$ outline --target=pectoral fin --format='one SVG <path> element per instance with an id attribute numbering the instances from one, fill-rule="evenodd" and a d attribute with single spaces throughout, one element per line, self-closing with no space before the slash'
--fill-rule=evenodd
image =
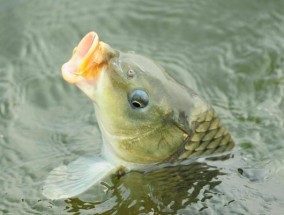
<path id="1" fill-rule="evenodd" d="M 60 199 L 73 197 L 85 191 L 93 185 L 98 182 L 103 178 L 116 169 L 116 167 L 99 156 L 95 158 L 79 158 L 68 165 L 63 165 L 56 168 L 52 170 L 47 178 L 43 187 L 43 195 L 50 199 Z"/>

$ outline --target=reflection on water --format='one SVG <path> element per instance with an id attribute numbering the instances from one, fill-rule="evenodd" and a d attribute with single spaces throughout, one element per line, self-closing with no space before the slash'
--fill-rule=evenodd
<path id="1" fill-rule="evenodd" d="M 218 177 L 226 174 L 216 167 L 208 165 L 203 162 L 193 162 L 193 163 L 174 166 L 163 167 L 149 172 L 144 172 L 132 171 L 119 178 L 114 176 L 111 179 L 111 185 L 107 185 L 107 191 L 106 191 L 111 198 L 103 202 L 87 202 L 77 198 L 69 199 L 65 201 L 68 205 L 65 210 L 72 213 L 81 212 L 105 214 L 145 214 L 149 213 L 162 214 L 176 214 L 178 211 L 198 202 L 202 203 L 201 206 L 200 211 L 206 208 L 206 200 L 211 199 L 213 195 L 218 195 L 218 193 L 214 193 L 213 189 L 222 182 Z"/>

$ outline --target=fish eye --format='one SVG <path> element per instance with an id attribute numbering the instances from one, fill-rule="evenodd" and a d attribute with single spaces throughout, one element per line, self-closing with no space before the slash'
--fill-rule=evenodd
<path id="1" fill-rule="evenodd" d="M 130 104 L 133 109 L 141 109 L 146 107 L 149 103 L 149 97 L 147 93 L 143 90 L 138 89 L 131 92 L 128 97 L 128 100 Z"/>
<path id="2" fill-rule="evenodd" d="M 126 74 L 128 79 L 133 79 L 135 76 L 135 71 L 133 69 L 129 69 Z"/>

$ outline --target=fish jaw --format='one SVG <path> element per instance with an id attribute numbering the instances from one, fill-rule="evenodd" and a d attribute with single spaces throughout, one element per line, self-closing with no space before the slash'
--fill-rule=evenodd
<path id="1" fill-rule="evenodd" d="M 100 74 L 107 65 L 110 59 L 114 56 L 115 52 L 109 45 L 100 41 L 98 35 L 94 32 L 90 32 L 83 37 L 83 38 L 79 43 L 77 47 L 75 47 L 73 51 L 72 56 L 69 61 L 67 61 L 61 68 L 63 79 L 69 83 L 78 85 L 83 91 L 82 86 L 87 85 L 93 85 L 100 75 Z"/>

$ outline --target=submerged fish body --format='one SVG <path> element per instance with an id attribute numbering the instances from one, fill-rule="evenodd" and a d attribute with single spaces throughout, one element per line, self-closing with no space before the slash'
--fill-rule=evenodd
<path id="1" fill-rule="evenodd" d="M 55 199 L 71 197 L 79 194 L 111 172 L 116 173 L 120 168 L 133 169 L 166 162 L 173 162 L 184 159 L 228 151 L 233 148 L 234 143 L 230 135 L 217 116 L 213 108 L 209 105 L 192 90 L 178 83 L 167 74 L 162 67 L 150 59 L 134 53 L 124 53 L 113 49 L 107 44 L 100 42 L 96 33 L 90 32 L 82 40 L 74 51 L 72 57 L 62 68 L 63 77 L 67 82 L 76 84 L 94 103 L 97 118 L 104 142 L 101 157 L 94 159 L 80 158 L 66 166 L 58 167 L 51 172 L 44 185 L 43 193 L 47 198 Z M 76 180 L 69 179 L 76 178 Z"/>

